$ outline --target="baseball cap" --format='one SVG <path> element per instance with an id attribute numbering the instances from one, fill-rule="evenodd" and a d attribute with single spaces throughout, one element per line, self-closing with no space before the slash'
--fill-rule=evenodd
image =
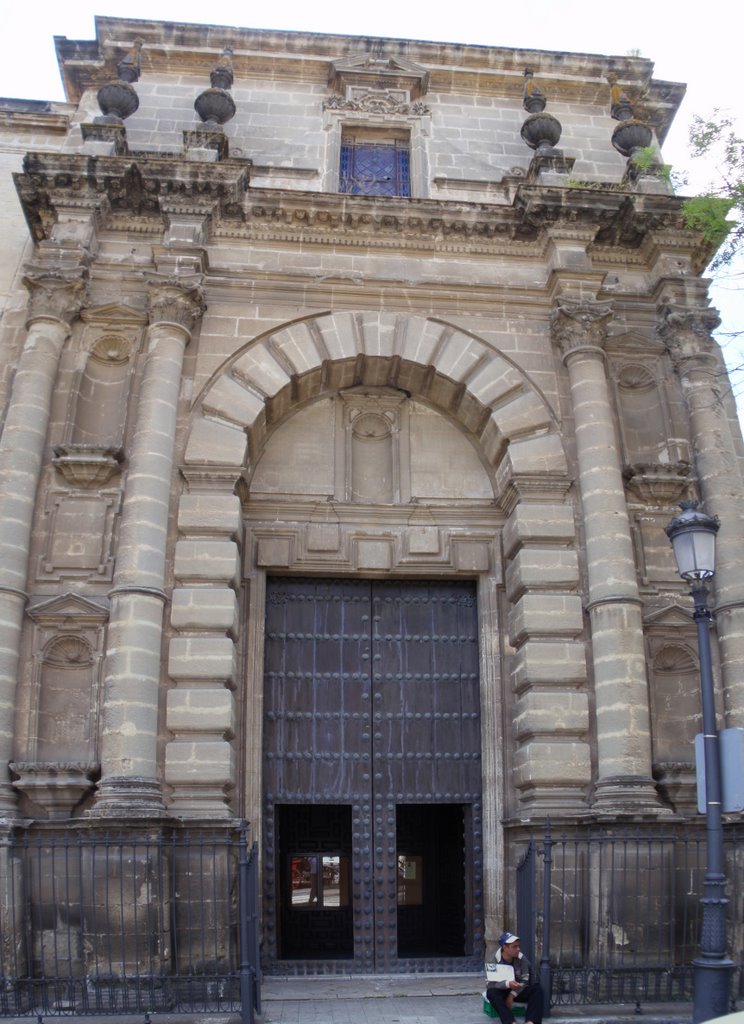
<path id="1" fill-rule="evenodd" d="M 501 946 L 513 943 L 513 942 L 518 940 L 518 936 L 508 931 L 501 934 L 498 941 Z"/>

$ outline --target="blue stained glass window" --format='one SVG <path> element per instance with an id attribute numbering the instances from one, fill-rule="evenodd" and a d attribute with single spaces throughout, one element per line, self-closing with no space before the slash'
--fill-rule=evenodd
<path id="1" fill-rule="evenodd" d="M 339 191 L 343 193 L 374 196 L 410 196 L 410 155 L 408 142 L 401 140 L 370 142 L 344 138 L 341 148 Z"/>

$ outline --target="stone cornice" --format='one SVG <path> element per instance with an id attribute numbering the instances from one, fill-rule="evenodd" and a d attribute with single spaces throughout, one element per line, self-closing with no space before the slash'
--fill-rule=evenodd
<path id="1" fill-rule="evenodd" d="M 524 87 L 523 69 L 530 66 L 553 101 L 582 102 L 609 107 L 608 75 L 613 73 L 646 121 L 653 123 L 662 141 L 685 93 L 684 85 L 653 80 L 653 63 L 646 58 L 581 54 L 431 42 L 332 35 L 98 17 L 96 21 L 97 40 L 76 41 L 57 36 L 56 50 L 69 100 L 78 101 L 85 89 L 97 89 L 116 76 L 116 64 L 130 49 L 135 38 L 142 38 L 141 68 L 144 75 L 173 73 L 207 77 L 225 46 L 231 47 L 236 86 L 243 79 L 282 79 L 326 86 L 333 63 L 341 61 L 346 65 L 368 57 L 373 47 L 377 61 L 391 61 L 400 68 L 417 66 L 429 76 L 428 92 L 489 93 L 521 101 Z"/>
<path id="2" fill-rule="evenodd" d="M 14 133 L 21 132 L 32 132 L 38 134 L 53 134 L 66 135 L 70 128 L 70 115 L 53 110 L 37 110 L 7 109 L 0 106 L 0 129 L 6 129 Z"/>
<path id="3" fill-rule="evenodd" d="M 165 227 L 166 212 L 176 204 L 180 213 L 204 217 L 209 210 L 209 237 L 284 244 L 296 243 L 443 253 L 532 255 L 528 247 L 556 225 L 592 237 L 602 253 L 613 250 L 637 255 L 653 234 L 683 227 L 678 196 L 635 194 L 608 189 L 586 190 L 530 184 L 519 178 L 504 179 L 505 191 L 499 202 L 354 196 L 301 190 L 250 188 L 248 162 L 228 160 L 217 164 L 191 161 L 179 155 L 139 154 L 94 157 L 80 154 L 28 153 L 23 173 L 15 175 L 16 187 L 33 236 L 39 241 L 50 236 L 58 208 L 98 209 L 110 229 L 159 234 Z M 700 235 L 689 236 L 697 241 L 698 264 L 710 255 Z"/>
<path id="4" fill-rule="evenodd" d="M 251 527 L 269 530 L 268 523 L 286 526 L 305 522 L 365 527 L 372 525 L 382 529 L 401 525 L 401 517 L 405 518 L 407 525 L 411 522 L 427 525 L 460 528 L 480 527 L 491 532 L 503 524 L 504 514 L 493 502 L 486 499 L 468 501 L 466 507 L 454 500 L 450 502 L 412 504 L 407 513 L 399 506 L 389 506 L 348 503 L 333 500 L 315 501 L 300 498 L 286 501 L 276 498 L 250 495 L 250 504 L 245 511 L 247 522 Z"/>

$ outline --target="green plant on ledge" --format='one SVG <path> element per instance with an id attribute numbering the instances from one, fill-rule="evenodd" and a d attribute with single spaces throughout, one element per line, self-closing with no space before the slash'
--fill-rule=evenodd
<path id="1" fill-rule="evenodd" d="M 715 160 L 716 179 L 704 194 L 685 200 L 682 205 L 682 214 L 686 228 L 702 232 L 706 242 L 719 249 L 711 263 L 711 270 L 716 271 L 731 264 L 740 253 L 744 242 L 744 140 L 738 135 L 733 118 L 716 109 L 708 119 L 695 116 L 689 134 L 692 156 Z M 732 211 L 735 219 L 727 219 Z"/>
<path id="2" fill-rule="evenodd" d="M 671 186 L 673 185 L 672 166 L 661 162 L 659 152 L 655 146 L 651 145 L 645 147 L 640 147 L 633 151 L 630 162 L 637 171 L 641 174 L 653 176 Z"/>
<path id="3" fill-rule="evenodd" d="M 735 225 L 734 221 L 727 219 L 729 213 L 736 204 L 734 199 L 721 197 L 716 195 L 707 194 L 686 199 L 682 205 L 682 215 L 685 227 L 691 230 L 700 231 L 703 235 L 705 242 L 718 249 L 727 237 Z M 723 257 L 725 253 L 715 259 L 721 262 L 728 262 Z"/>

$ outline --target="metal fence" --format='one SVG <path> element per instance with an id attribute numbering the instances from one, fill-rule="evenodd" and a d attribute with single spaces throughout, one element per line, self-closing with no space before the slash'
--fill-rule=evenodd
<path id="1" fill-rule="evenodd" d="M 255 1012 L 260 1011 L 258 946 L 257 856 L 255 846 L 249 848 L 247 828 L 216 831 L 144 830 L 113 834 L 96 829 L 19 831 L 0 839 L 0 1016 L 240 1011 L 244 1024 L 253 1024 Z"/>
<path id="2" fill-rule="evenodd" d="M 612 830 L 588 834 L 551 836 L 549 826 L 543 839 L 530 841 L 517 871 L 518 918 L 523 935 L 531 928 L 535 933 L 535 952 L 540 951 L 540 974 L 552 1005 L 622 1003 L 648 1003 L 687 1000 L 692 998 L 692 962 L 699 949 L 700 907 L 706 856 L 704 833 L 628 833 Z M 725 837 L 728 908 L 727 948 L 736 965 L 732 988 L 732 1000 L 744 997 L 741 963 L 744 946 L 744 833 L 740 826 L 726 826 Z M 525 916 L 532 911 L 531 927 Z"/>

